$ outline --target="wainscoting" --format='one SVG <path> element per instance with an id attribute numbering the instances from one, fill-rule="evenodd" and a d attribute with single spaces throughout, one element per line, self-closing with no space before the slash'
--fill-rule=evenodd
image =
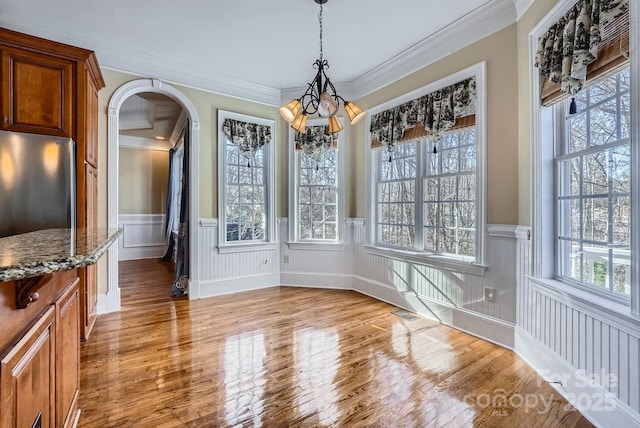
<path id="1" fill-rule="evenodd" d="M 134 215 L 130 214 L 120 214 L 118 217 L 118 227 L 123 229 L 119 242 L 118 260 L 129 260 L 153 258 L 157 258 L 162 257 L 165 243 L 165 214 L 138 214 Z"/>
<path id="2" fill-rule="evenodd" d="M 531 278 L 531 252 L 528 227 L 490 224 L 487 228 L 487 266 L 485 270 L 432 266 L 377 251 L 366 246 L 364 219 L 347 219 L 344 244 L 340 246 L 320 247 L 289 246 L 287 219 L 278 219 L 278 247 L 273 249 L 220 254 L 217 249 L 217 220 L 204 218 L 200 223 L 200 283 L 192 293 L 192 299 L 280 285 L 351 289 L 423 315 L 474 335 L 514 350 L 596 425 L 623 427 L 640 426 L 640 379 L 639 375 L 640 321 L 575 297 L 550 281 Z M 484 287 L 493 287 L 495 301 L 486 301 Z"/>
<path id="3" fill-rule="evenodd" d="M 570 290 L 553 280 L 545 280 L 529 277 L 530 267 L 530 249 L 527 240 L 519 243 L 519 284 L 515 351 L 595 424 L 600 426 L 631 427 L 640 426 L 640 377 L 639 373 L 640 321 L 598 304 L 589 301 L 589 294 L 580 299 L 578 290 Z"/>

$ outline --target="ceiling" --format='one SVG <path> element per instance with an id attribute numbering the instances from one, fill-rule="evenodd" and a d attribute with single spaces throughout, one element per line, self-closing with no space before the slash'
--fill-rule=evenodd
<path id="1" fill-rule="evenodd" d="M 171 147 L 170 140 L 179 117 L 183 110 L 181 106 L 174 100 L 162 94 L 147 92 L 143 92 L 131 96 L 126 99 L 120 109 L 119 122 L 120 136 L 124 135 L 138 139 L 155 140 L 166 141 Z"/>
<path id="2" fill-rule="evenodd" d="M 314 76 L 312 65 L 319 53 L 318 5 L 312 0 L 229 0 L 225 1 L 197 0 L 178 2 L 171 0 L 138 1 L 122 0 L 0 0 L 0 26 L 79 46 L 95 51 L 102 66 L 198 87 L 271 104 L 279 104 L 282 91 L 305 86 Z M 330 63 L 329 76 L 338 86 L 355 83 L 392 62 L 420 53 L 422 66 L 437 45 L 426 43 L 451 29 L 463 34 L 477 31 L 472 24 L 481 24 L 489 34 L 515 21 L 523 3 L 529 4 L 532 0 L 461 0 L 453 1 L 431 0 L 330 0 L 324 6 L 324 56 Z M 496 15 L 503 16 L 498 27 L 491 18 Z M 473 21 L 473 16 L 483 16 L 482 21 Z"/>

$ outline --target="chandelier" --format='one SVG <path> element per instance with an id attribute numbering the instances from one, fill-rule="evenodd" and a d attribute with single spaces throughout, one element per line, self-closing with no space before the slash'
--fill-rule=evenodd
<path id="1" fill-rule="evenodd" d="M 323 28 L 323 5 L 329 0 L 313 0 L 321 6 L 318 17 L 319 23 L 319 32 L 320 48 L 319 57 L 312 66 L 318 70 L 314 78 L 301 97 L 294 99 L 278 109 L 282 118 L 288 122 L 295 131 L 302 133 L 306 130 L 307 115 L 314 114 L 328 118 L 329 134 L 340 132 L 343 128 L 340 122 L 335 116 L 341 103 L 342 103 L 352 125 L 354 125 L 364 117 L 366 113 L 359 108 L 355 103 L 347 101 L 337 93 L 335 88 L 325 72 L 329 67 L 327 60 L 323 56 L 323 46 L 322 42 Z"/>

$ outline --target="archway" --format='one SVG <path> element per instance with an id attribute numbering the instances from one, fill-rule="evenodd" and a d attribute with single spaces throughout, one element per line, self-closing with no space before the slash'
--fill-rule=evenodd
<path id="1" fill-rule="evenodd" d="M 199 183 L 199 122 L 197 113 L 191 101 L 182 93 L 170 85 L 156 79 L 140 79 L 126 83 L 116 90 L 109 101 L 108 112 L 108 228 L 118 228 L 119 156 L 119 127 L 120 109 L 125 100 L 135 94 L 146 92 L 153 92 L 165 95 L 176 101 L 187 113 L 190 128 L 189 139 L 190 160 L 189 195 L 190 199 L 189 214 L 189 249 L 191 256 L 189 262 L 190 279 L 189 284 L 189 297 L 193 298 L 198 296 L 199 281 L 198 260 L 198 227 L 199 209 L 198 205 Z M 106 306 L 106 312 L 120 311 L 120 290 L 118 284 L 118 245 L 112 245 L 108 252 L 108 286 Z"/>

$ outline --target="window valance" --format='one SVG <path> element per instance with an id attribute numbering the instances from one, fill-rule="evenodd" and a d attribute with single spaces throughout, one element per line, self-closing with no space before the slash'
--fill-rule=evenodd
<path id="1" fill-rule="evenodd" d="M 551 27 L 538 41 L 535 63 L 543 79 L 541 97 L 542 104 L 547 105 L 567 96 L 574 95 L 581 90 L 586 81 L 599 77 L 628 60 L 629 44 L 629 0 L 580 0 Z"/>
<path id="2" fill-rule="evenodd" d="M 328 150 L 337 148 L 338 140 L 329 133 L 329 127 L 326 125 L 321 125 L 317 126 L 308 126 L 303 134 L 296 132 L 295 136 L 296 150 L 303 152 L 317 161 L 319 161 L 322 155 Z"/>
<path id="3" fill-rule="evenodd" d="M 475 109 L 476 87 L 475 77 L 472 77 L 379 113 L 372 116 L 370 129 L 372 142 L 371 148 L 387 147 L 391 152 L 395 144 L 405 142 L 424 137 L 430 137 L 436 142 L 440 140 L 444 134 L 458 128 L 459 123 L 464 122 L 465 127 L 475 125 Z"/>
<path id="4" fill-rule="evenodd" d="M 233 144 L 237 146 L 239 151 L 242 156 L 248 159 L 252 159 L 256 151 L 271 141 L 271 127 L 267 125 L 263 125 L 226 118 L 223 123 L 222 128 L 224 134 Z"/>

